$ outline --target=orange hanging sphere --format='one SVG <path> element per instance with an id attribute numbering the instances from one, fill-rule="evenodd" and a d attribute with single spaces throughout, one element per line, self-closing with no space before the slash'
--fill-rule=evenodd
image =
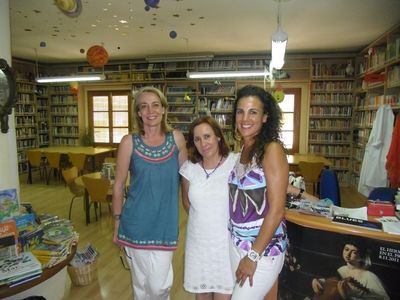
<path id="1" fill-rule="evenodd" d="M 101 46 L 97 45 L 94 45 L 87 50 L 87 60 L 90 65 L 94 67 L 103 67 L 108 61 L 108 54 L 105 48 Z"/>

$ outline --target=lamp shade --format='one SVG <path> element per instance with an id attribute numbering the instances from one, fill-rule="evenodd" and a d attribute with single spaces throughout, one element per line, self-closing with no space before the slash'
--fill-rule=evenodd
<path id="1" fill-rule="evenodd" d="M 284 59 L 285 57 L 285 53 L 288 40 L 288 36 L 286 32 L 283 31 L 279 28 L 272 36 L 272 56 L 271 63 L 274 68 L 280 70 L 283 66 L 285 61 Z"/>

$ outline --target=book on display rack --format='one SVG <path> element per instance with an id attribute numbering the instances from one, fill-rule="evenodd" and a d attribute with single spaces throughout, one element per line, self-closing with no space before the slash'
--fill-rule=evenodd
<path id="1" fill-rule="evenodd" d="M 332 222 L 346 225 L 355 226 L 361 228 L 362 228 L 381 231 L 382 229 L 382 224 L 378 222 L 375 222 L 361 219 L 355 218 L 339 215 L 335 215 L 332 220 Z"/>

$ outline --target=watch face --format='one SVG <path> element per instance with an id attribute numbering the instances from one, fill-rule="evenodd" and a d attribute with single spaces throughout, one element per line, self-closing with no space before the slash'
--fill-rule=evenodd
<path id="1" fill-rule="evenodd" d="M 251 260 L 255 262 L 257 262 L 258 261 L 260 256 L 259 255 L 258 253 L 253 250 L 250 250 L 247 255 L 250 259 Z"/>

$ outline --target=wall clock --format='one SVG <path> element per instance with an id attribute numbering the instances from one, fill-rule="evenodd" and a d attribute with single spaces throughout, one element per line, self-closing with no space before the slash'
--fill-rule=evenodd
<path id="1" fill-rule="evenodd" d="M 12 113 L 12 109 L 15 105 L 16 100 L 17 96 L 16 87 L 16 82 L 15 75 L 12 69 L 8 64 L 6 60 L 0 58 L 0 111 L 1 133 L 7 133 L 9 128 L 8 123 L 8 115 Z"/>

